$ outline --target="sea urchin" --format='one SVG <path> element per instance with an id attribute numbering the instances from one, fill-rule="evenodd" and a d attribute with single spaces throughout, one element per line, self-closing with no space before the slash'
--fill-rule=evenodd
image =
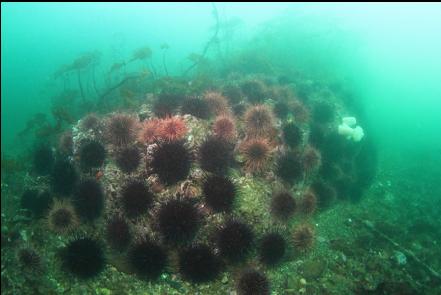
<path id="1" fill-rule="evenodd" d="M 186 279 L 191 281 L 195 283 L 199 283 L 211 281 L 215 279 L 219 274 L 221 266 L 220 260 L 207 245 L 194 245 L 182 251 L 179 255 L 179 270 L 182 276 Z"/>
<path id="2" fill-rule="evenodd" d="M 121 200 L 123 207 L 125 213 L 130 217 L 136 217 L 144 213 L 146 213 L 152 204 L 154 196 L 143 182 L 136 180 L 132 180 L 127 183 L 122 189 L 121 196 Z"/>
<path id="3" fill-rule="evenodd" d="M 106 126 L 106 131 L 108 140 L 113 144 L 117 146 L 123 146 L 128 144 L 134 141 L 136 134 L 138 125 L 136 119 L 130 115 L 121 113 L 114 115 L 108 119 Z"/>
<path id="4" fill-rule="evenodd" d="M 285 240 L 281 234 L 277 233 L 269 233 L 264 235 L 260 242 L 259 253 L 260 259 L 264 264 L 269 265 L 274 265 L 281 261 L 285 253 L 286 244 Z"/>
<path id="5" fill-rule="evenodd" d="M 74 209 L 70 202 L 66 200 L 55 200 L 48 214 L 47 220 L 50 229 L 55 232 L 60 234 L 69 233 L 79 225 L 79 221 Z"/>
<path id="6" fill-rule="evenodd" d="M 271 211 L 274 216 L 279 219 L 286 220 L 293 215 L 297 207 L 296 202 L 292 195 L 289 192 L 285 191 L 279 191 L 275 193 L 274 194 L 271 201 Z"/>
<path id="7" fill-rule="evenodd" d="M 249 269 L 243 272 L 240 276 L 237 285 L 237 290 L 239 295 L 270 295 L 270 285 L 266 275 L 256 270 Z"/>
<path id="8" fill-rule="evenodd" d="M 249 172 L 255 173 L 262 172 L 266 166 L 271 154 L 271 148 L 267 140 L 263 138 L 255 138 L 244 141 L 240 146 L 240 151 L 244 158 L 245 162 L 245 170 Z"/>
<path id="9" fill-rule="evenodd" d="M 165 184 L 170 185 L 174 184 L 186 178 L 190 170 L 191 162 L 191 158 L 190 154 L 188 150 L 185 146 L 183 142 L 179 141 L 175 141 L 171 142 L 165 142 L 160 144 L 154 151 L 152 155 L 152 159 L 150 165 L 154 173 L 158 175 L 161 182 Z"/>
<path id="10" fill-rule="evenodd" d="M 211 137 L 206 140 L 199 148 L 199 160 L 201 168 L 209 172 L 220 174 L 224 174 L 232 161 L 232 151 L 230 146 L 228 142 L 219 138 L 215 137 Z"/>
<path id="11" fill-rule="evenodd" d="M 103 210 L 104 206 L 104 194 L 101 185 L 94 179 L 85 179 L 79 184 L 73 200 L 74 206 L 78 215 L 82 218 L 89 221 L 93 221 L 100 216 Z"/>
<path id="12" fill-rule="evenodd" d="M 296 248 L 301 251 L 305 251 L 311 248 L 314 242 L 314 231 L 313 229 L 310 225 L 304 224 L 299 226 L 294 230 L 292 237 L 293 239 L 293 243 Z"/>
<path id="13" fill-rule="evenodd" d="M 222 256 L 231 261 L 243 261 L 250 250 L 253 244 L 254 235 L 251 228 L 246 224 L 240 221 L 236 220 L 229 220 L 224 226 L 220 228 L 217 234 L 217 245 L 219 248 L 221 256 Z"/>
<path id="14" fill-rule="evenodd" d="M 62 261 L 65 269 L 74 275 L 82 279 L 88 279 L 96 276 L 105 268 L 105 255 L 99 241 L 89 237 L 80 237 L 74 239 L 68 243 L 61 253 Z"/>
<path id="15" fill-rule="evenodd" d="M 191 241 L 200 226 L 201 216 L 197 208 L 190 200 L 181 198 L 171 198 L 160 206 L 156 215 L 156 223 L 161 236 L 168 242 L 175 244 Z"/>
<path id="16" fill-rule="evenodd" d="M 157 279 L 165 269 L 167 262 L 167 255 L 164 249 L 163 249 L 155 242 L 148 239 L 135 245 L 129 250 L 128 255 L 128 259 L 129 263 L 139 277 L 146 279 L 151 280 Z"/>
<path id="17" fill-rule="evenodd" d="M 227 212 L 231 211 L 232 207 L 236 194 L 236 188 L 230 179 L 222 176 L 212 175 L 207 177 L 204 181 L 203 186 L 203 195 L 207 204 L 213 211 L 218 212 Z"/>

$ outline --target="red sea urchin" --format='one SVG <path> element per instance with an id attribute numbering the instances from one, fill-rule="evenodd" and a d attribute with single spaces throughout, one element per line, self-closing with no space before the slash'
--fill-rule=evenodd
<path id="1" fill-rule="evenodd" d="M 219 116 L 219 118 L 218 116 L 213 124 L 212 130 L 215 136 L 227 141 L 232 141 L 237 137 L 235 123 L 233 119 L 229 116 Z"/>
<path id="2" fill-rule="evenodd" d="M 174 141 L 182 139 L 185 135 L 187 131 L 187 129 L 186 125 L 184 121 L 181 117 L 177 116 L 172 116 L 174 117 L 168 117 L 164 119 L 161 120 L 160 125 L 158 131 L 158 136 L 162 139 L 168 141 Z"/>
<path id="3" fill-rule="evenodd" d="M 273 129 L 274 121 L 273 114 L 269 107 L 265 105 L 255 105 L 248 109 L 245 114 L 244 117 L 245 124 L 247 136 L 252 137 L 268 137 L 269 134 L 273 133 Z"/>
<path id="4" fill-rule="evenodd" d="M 255 173 L 261 172 L 265 169 L 271 155 L 271 147 L 267 139 L 261 138 L 254 138 L 244 141 L 240 146 L 240 151 L 244 158 L 245 162 L 245 170 L 249 172 Z"/>
<path id="5" fill-rule="evenodd" d="M 229 115 L 231 111 L 229 107 L 228 101 L 221 93 L 213 91 L 209 91 L 204 94 L 204 100 L 206 101 L 211 112 L 217 116 L 224 115 Z"/>
<path id="6" fill-rule="evenodd" d="M 154 118 L 153 119 L 149 119 L 142 122 L 138 134 L 138 141 L 145 144 L 151 144 L 158 140 L 158 131 L 160 127 L 160 124 L 161 120 Z"/>

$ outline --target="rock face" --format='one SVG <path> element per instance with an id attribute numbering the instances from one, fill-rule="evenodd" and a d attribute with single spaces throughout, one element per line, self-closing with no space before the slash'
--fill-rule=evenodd
<path id="1" fill-rule="evenodd" d="M 302 266 L 302 273 L 305 278 L 309 280 L 316 280 L 320 278 L 326 270 L 327 268 L 327 264 L 325 260 L 323 259 L 315 259 L 305 262 Z"/>

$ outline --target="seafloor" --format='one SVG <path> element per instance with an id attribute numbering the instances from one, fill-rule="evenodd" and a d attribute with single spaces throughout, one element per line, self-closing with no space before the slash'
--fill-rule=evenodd
<path id="1" fill-rule="evenodd" d="M 82 179 L 93 179 L 104 188 L 104 209 L 94 218 L 80 219 L 73 230 L 56 232 L 48 211 L 54 210 L 50 202 L 40 215 L 35 212 L 45 204 L 24 201 L 24 193 L 30 189 L 49 192 L 51 200 L 64 199 L 72 202 L 79 216 L 86 210 L 72 192 L 63 191 L 51 170 L 45 174 L 32 149 L 19 156 L 2 155 L 2 199 L 1 286 L 3 294 L 253 294 L 254 289 L 242 290 L 238 283 L 244 269 L 255 269 L 265 275 L 272 294 L 440 294 L 441 246 L 439 187 L 439 159 L 428 154 L 406 151 L 397 153 L 370 147 L 373 140 L 366 125 L 366 136 L 358 143 L 335 133 L 342 117 L 349 115 L 364 116 L 340 88 L 325 80 L 317 82 L 303 77 L 272 79 L 267 76 L 235 74 L 224 79 L 208 80 L 206 74 L 194 79 L 161 79 L 143 76 L 123 82 L 105 92 L 105 102 L 101 101 L 94 106 L 84 104 L 84 93 L 76 94 L 77 114 L 58 107 L 51 110 L 58 124 L 47 132 L 46 122 L 38 128 L 30 124 L 23 136 L 40 138 L 56 151 L 56 157 L 72 161 Z M 150 224 L 158 217 L 156 210 L 176 195 L 194 201 L 205 221 L 193 239 L 210 246 L 218 256 L 219 248 L 210 236 L 229 218 L 238 218 L 250 226 L 255 236 L 253 247 L 241 262 L 226 262 L 221 272 L 210 282 L 194 283 L 182 276 L 176 257 L 157 279 L 150 280 L 140 277 L 126 259 L 126 250 L 116 251 L 110 247 L 106 226 L 110 218 L 116 214 L 126 219 L 134 236 L 129 245 L 138 243 L 146 235 L 153 236 L 175 256 L 186 245 L 169 245 L 163 235 Z M 121 143 L 109 127 L 116 116 L 128 116 L 138 123 L 159 118 L 165 114 L 179 121 L 185 130 L 164 131 L 155 138 L 136 137 L 123 144 L 140 150 L 140 164 L 132 171 L 126 174 L 117 162 Z M 71 241 L 85 236 L 102 241 L 106 261 L 103 271 L 85 279 L 79 279 L 63 265 L 63 256 L 59 254 Z M 160 175 L 162 168 L 150 169 L 156 153 L 165 143 L 179 141 L 194 155 L 189 172 L 176 182 Z M 219 213 L 205 204 L 201 187 L 207 175 L 218 174 L 228 177 L 237 188 L 233 210 Z M 154 208 L 147 214 L 134 218 L 121 208 L 120 189 L 131 178 L 145 182 L 155 194 Z M 281 232 L 286 242 L 286 252 L 276 265 L 268 266 L 259 259 L 258 241 L 266 232 Z M 298 209 L 286 219 L 280 221 L 271 207 L 273 196 L 279 190 L 285 190 L 296 200 Z M 217 161 L 217 146 L 208 152 L 208 159 L 201 156 L 201 146 L 217 135 L 230 144 L 232 158 L 224 171 L 216 170 L 229 157 Z M 105 160 L 94 167 L 85 167 L 91 163 L 84 160 L 83 145 L 96 141 L 106 149 Z M 170 93 L 179 99 L 196 98 L 208 102 L 209 110 L 171 109 Z M 269 124 L 254 128 L 249 126 L 250 113 L 256 105 L 272 112 Z M 245 142 L 258 138 L 269 149 L 263 162 L 245 151 Z M 211 127 L 221 116 L 233 121 L 236 131 L 228 135 Z M 305 224 L 312 229 L 313 237 L 303 243 L 294 237 L 296 229 Z M 318 203 L 301 213 L 301 201 L 306 193 L 314 193 Z M 300 130 L 299 139 L 293 139 L 284 134 L 284 125 L 295 124 Z M 95 113 L 96 125 L 84 128 L 86 113 Z M 32 248 L 37 258 L 23 259 L 19 250 Z M 284 155 L 295 157 L 294 165 L 282 170 Z M 312 159 L 305 157 L 312 149 L 320 154 Z M 35 171 L 35 162 L 39 163 L 40 172 Z M 264 288 L 256 294 L 268 294 Z"/>

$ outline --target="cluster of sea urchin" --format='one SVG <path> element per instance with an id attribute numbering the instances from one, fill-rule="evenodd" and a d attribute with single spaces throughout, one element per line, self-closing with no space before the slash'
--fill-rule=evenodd
<path id="1" fill-rule="evenodd" d="M 217 279 L 226 265 L 246 262 L 254 252 L 263 267 L 273 267 L 283 262 L 290 242 L 301 253 L 313 247 L 315 233 L 312 227 L 304 223 L 290 230 L 290 217 L 295 216 L 311 218 L 318 204 L 322 209 L 331 204 L 337 192 L 349 194 L 348 187 L 341 186 L 343 179 L 353 179 L 346 175 L 325 172 L 349 162 L 350 158 L 341 159 L 342 150 L 351 151 L 330 127 L 336 108 L 328 102 L 314 102 L 312 110 L 312 122 L 308 127 L 309 109 L 284 87 L 254 79 L 244 81 L 241 86 L 225 87 L 223 93 L 212 91 L 193 93 L 188 89 L 182 94 L 175 89 L 161 92 L 151 103 L 152 117 L 148 111 L 139 115 L 118 112 L 99 120 L 94 114 L 84 118 L 71 133 L 71 152 L 56 153 L 48 146 L 37 149 L 34 154 L 33 170 L 41 175 L 49 174 L 51 192 L 40 193 L 36 190 L 28 190 L 22 195 L 21 206 L 38 218 L 47 212 L 47 222 L 52 232 L 65 235 L 75 233 L 63 249 L 60 256 L 64 268 L 72 274 L 83 279 L 95 277 L 102 271 L 107 260 L 99 232 L 92 235 L 78 235 L 77 228 L 91 229 L 105 213 L 105 238 L 113 255 L 125 256 L 129 269 L 143 279 L 154 280 L 173 265 L 182 278 L 193 283 L 206 283 Z M 243 204 L 241 186 L 256 175 L 263 176 L 258 180 L 269 186 L 273 180 L 285 187 L 275 190 L 267 208 L 277 222 L 283 222 L 286 229 L 292 231 L 291 240 L 286 240 L 282 232 L 272 229 L 263 232 L 251 226 L 257 219 L 244 214 L 242 219 L 235 218 L 235 209 Z M 270 294 L 270 284 L 264 273 L 255 268 L 240 272 L 236 286 L 238 294 Z M 21 263 L 31 265 L 39 263 L 39 257 L 29 251 L 21 253 Z M 266 102 L 266 97 L 277 98 L 273 109 Z M 312 183 L 303 191 L 296 184 Z M 207 238 L 202 235 L 215 229 Z M 308 134 L 310 142 L 304 143 Z M 245 179 L 235 179 L 238 174 Z M 52 196 L 59 198 L 52 203 Z M 327 174 L 335 174 L 331 180 Z M 204 92 L 203 99 L 197 96 Z M 271 165 L 274 157 L 276 165 Z"/>
<path id="2" fill-rule="evenodd" d="M 159 119 L 150 119 L 143 122 L 140 129 L 138 136 L 139 141 L 145 144 L 151 144 L 155 142 L 170 141 L 178 141 L 182 139 L 186 135 L 187 129 L 186 124 L 182 118 L 178 116 L 170 116 Z"/>

